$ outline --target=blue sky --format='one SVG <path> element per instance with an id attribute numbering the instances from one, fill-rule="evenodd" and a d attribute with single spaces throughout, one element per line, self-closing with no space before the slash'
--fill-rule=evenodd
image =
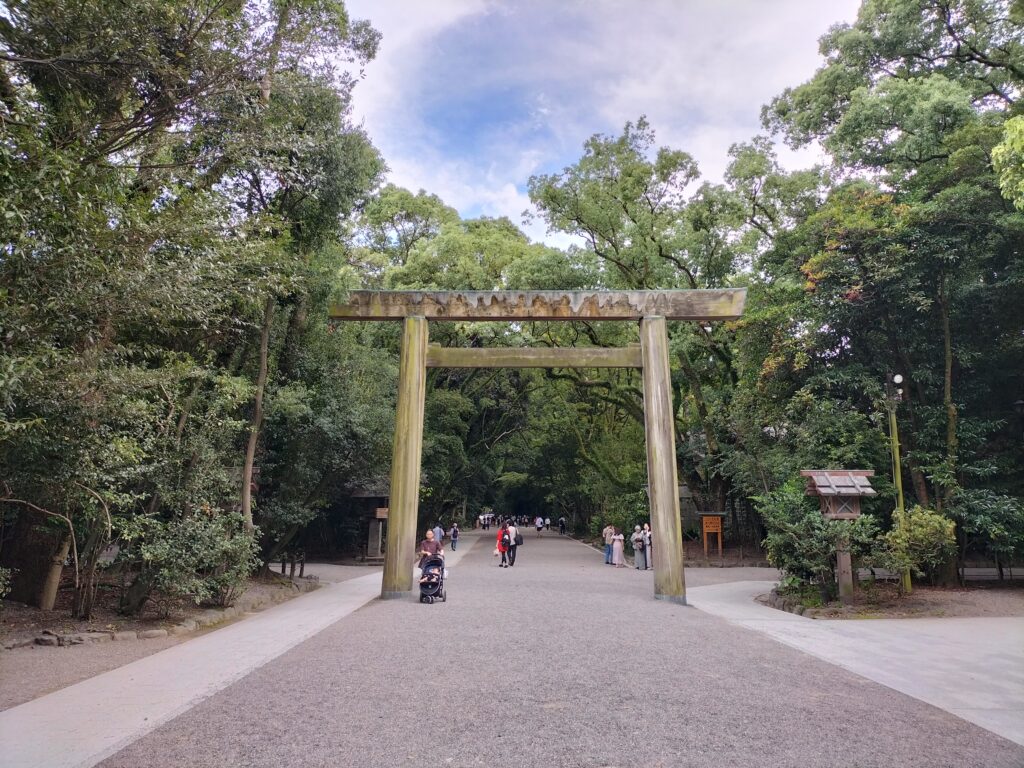
<path id="1" fill-rule="evenodd" d="M 535 239 L 565 245 L 564 237 L 546 235 L 542 222 L 522 225 L 522 212 L 530 206 L 525 189 L 530 175 L 555 172 L 579 159 L 585 139 L 596 133 L 618 135 L 626 122 L 646 114 L 657 134 L 658 144 L 684 150 L 695 156 L 705 179 L 721 180 L 729 146 L 760 133 L 760 107 L 784 88 L 807 80 L 821 62 L 816 41 L 832 24 L 853 21 L 860 0 L 465 0 L 348 0 L 351 17 L 367 19 L 384 34 L 379 52 L 356 89 L 353 113 L 388 161 L 392 183 L 436 193 L 465 217 L 507 215 Z M 787 167 L 810 165 L 817 157 L 811 150 L 796 154 L 780 146 L 780 156 Z"/>

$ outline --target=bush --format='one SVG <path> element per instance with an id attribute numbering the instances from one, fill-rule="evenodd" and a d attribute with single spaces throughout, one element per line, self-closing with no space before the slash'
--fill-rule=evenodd
<path id="1" fill-rule="evenodd" d="M 10 592 L 11 586 L 11 581 L 13 573 L 12 569 L 6 568 L 0 568 L 0 601 Z M 0 603 L 0 612 L 2 612 L 2 603 Z"/>
<path id="2" fill-rule="evenodd" d="M 864 515 L 852 521 L 824 519 L 816 500 L 805 495 L 803 482 L 798 478 L 790 481 L 773 492 L 753 498 L 768 532 L 764 544 L 769 562 L 782 571 L 794 587 L 800 584 L 817 584 L 826 603 L 836 593 L 836 545 L 845 538 L 852 558 L 870 558 L 877 546 L 877 524 L 872 516 Z"/>
<path id="3" fill-rule="evenodd" d="M 198 604 L 230 605 L 247 578 L 258 566 L 258 537 L 245 533 L 241 516 L 206 508 L 197 513 L 166 521 L 153 518 L 135 518 L 127 522 L 121 536 L 129 542 L 128 557 L 142 568 L 138 578 L 150 592 L 155 589 L 167 597 L 192 599 Z M 145 599 L 131 601 L 130 612 L 138 611 Z"/>
<path id="4" fill-rule="evenodd" d="M 625 494 L 614 499 L 603 515 L 596 515 L 589 520 L 589 532 L 595 538 L 599 538 L 604 527 L 609 524 L 620 529 L 625 537 L 627 548 L 635 526 L 649 521 L 649 511 L 647 497 L 645 492 L 641 491 L 636 493 Z"/>
<path id="5" fill-rule="evenodd" d="M 894 572 L 901 572 L 908 569 L 918 577 L 927 576 L 932 582 L 937 571 L 956 555 L 955 522 L 936 512 L 915 505 L 907 514 L 903 526 L 894 520 L 895 527 L 883 536 L 884 548 L 878 559 L 880 565 Z"/>
<path id="6" fill-rule="evenodd" d="M 1024 558 L 1024 502 L 1020 498 L 999 494 L 986 489 L 963 489 L 956 492 L 950 512 L 960 525 L 965 537 L 965 546 L 979 551 L 996 561 L 997 565 L 1011 564 Z"/>

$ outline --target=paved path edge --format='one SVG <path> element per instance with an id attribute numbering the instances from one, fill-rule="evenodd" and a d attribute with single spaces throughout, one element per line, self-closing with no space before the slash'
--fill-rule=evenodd
<path id="1" fill-rule="evenodd" d="M 322 587 L 233 624 L 4 711 L 0 713 L 0 741 L 4 746 L 3 768 L 90 768 L 367 604 L 381 596 L 381 573 L 375 573 Z M 447 564 L 452 568 L 476 542 L 466 541 L 467 546 L 447 554 Z M 414 599 L 415 591 L 408 592 L 407 599 Z M 290 632 L 282 633 L 281 626 L 290 627 Z"/>

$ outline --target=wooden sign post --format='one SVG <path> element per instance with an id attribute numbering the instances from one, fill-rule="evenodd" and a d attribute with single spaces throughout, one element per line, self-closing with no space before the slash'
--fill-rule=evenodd
<path id="1" fill-rule="evenodd" d="M 802 470 L 800 474 L 808 479 L 806 494 L 819 497 L 822 514 L 826 519 L 839 520 L 853 520 L 860 516 L 860 497 L 877 495 L 867 479 L 875 473 L 870 470 Z M 845 535 L 837 543 L 837 569 L 836 573 L 840 599 L 843 605 L 853 604 L 854 578 L 848 541 Z"/>
<path id="2" fill-rule="evenodd" d="M 718 552 L 719 558 L 722 558 L 723 552 L 723 519 L 724 515 L 721 513 L 700 513 L 702 524 L 702 531 L 704 554 L 706 560 L 708 556 L 708 541 L 710 533 L 717 535 Z"/>

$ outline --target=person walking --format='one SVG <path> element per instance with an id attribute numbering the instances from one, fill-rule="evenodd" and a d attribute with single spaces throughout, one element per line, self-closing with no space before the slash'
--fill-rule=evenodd
<path id="1" fill-rule="evenodd" d="M 550 517 L 545 517 L 544 520 L 544 524 L 545 530 L 550 530 L 551 522 Z"/>
<path id="2" fill-rule="evenodd" d="M 559 517 L 559 531 L 560 535 L 565 535 L 566 531 L 566 520 L 564 516 Z"/>
<path id="3" fill-rule="evenodd" d="M 624 554 L 624 536 L 621 531 L 616 527 L 612 536 L 612 564 L 616 567 L 625 567 Z"/>
<path id="4" fill-rule="evenodd" d="M 633 533 L 630 538 L 634 550 L 635 564 L 636 569 L 642 570 L 646 570 L 646 546 L 642 529 L 640 525 L 636 525 Z"/>
<path id="5" fill-rule="evenodd" d="M 607 524 L 601 533 L 605 543 L 605 564 L 612 565 L 612 537 L 615 531 L 613 526 Z"/>
<path id="6" fill-rule="evenodd" d="M 652 546 L 653 542 L 652 531 L 649 523 L 644 522 L 642 532 L 644 540 L 646 569 L 651 571 L 653 568 L 653 550 Z"/>
<path id="7" fill-rule="evenodd" d="M 425 534 L 425 538 L 420 542 L 417 554 L 419 558 L 417 566 L 422 571 L 423 565 L 430 557 L 437 556 L 444 557 L 444 553 L 443 548 L 440 542 L 436 540 L 433 529 L 428 529 Z"/>
<path id="8" fill-rule="evenodd" d="M 450 542 L 452 551 L 457 551 L 457 545 L 460 532 L 457 523 L 453 523 L 453 525 L 449 533 Z"/>
<path id="9" fill-rule="evenodd" d="M 439 544 L 443 544 L 445 533 L 440 521 L 437 521 L 433 529 L 434 537 Z"/>
<path id="10" fill-rule="evenodd" d="M 517 556 L 519 542 L 521 541 L 521 534 L 520 534 L 517 526 L 511 521 L 509 521 L 509 531 L 510 543 L 508 553 L 509 567 L 513 567 L 515 564 Z"/>
<path id="11" fill-rule="evenodd" d="M 505 521 L 497 532 L 495 553 L 500 554 L 501 560 L 498 566 L 504 568 L 509 567 L 508 556 L 511 542 L 511 538 L 509 534 L 509 528 L 508 521 Z"/>
<path id="12" fill-rule="evenodd" d="M 544 526 L 544 519 L 539 515 L 535 518 L 534 522 L 538 536 L 540 536 Z"/>

